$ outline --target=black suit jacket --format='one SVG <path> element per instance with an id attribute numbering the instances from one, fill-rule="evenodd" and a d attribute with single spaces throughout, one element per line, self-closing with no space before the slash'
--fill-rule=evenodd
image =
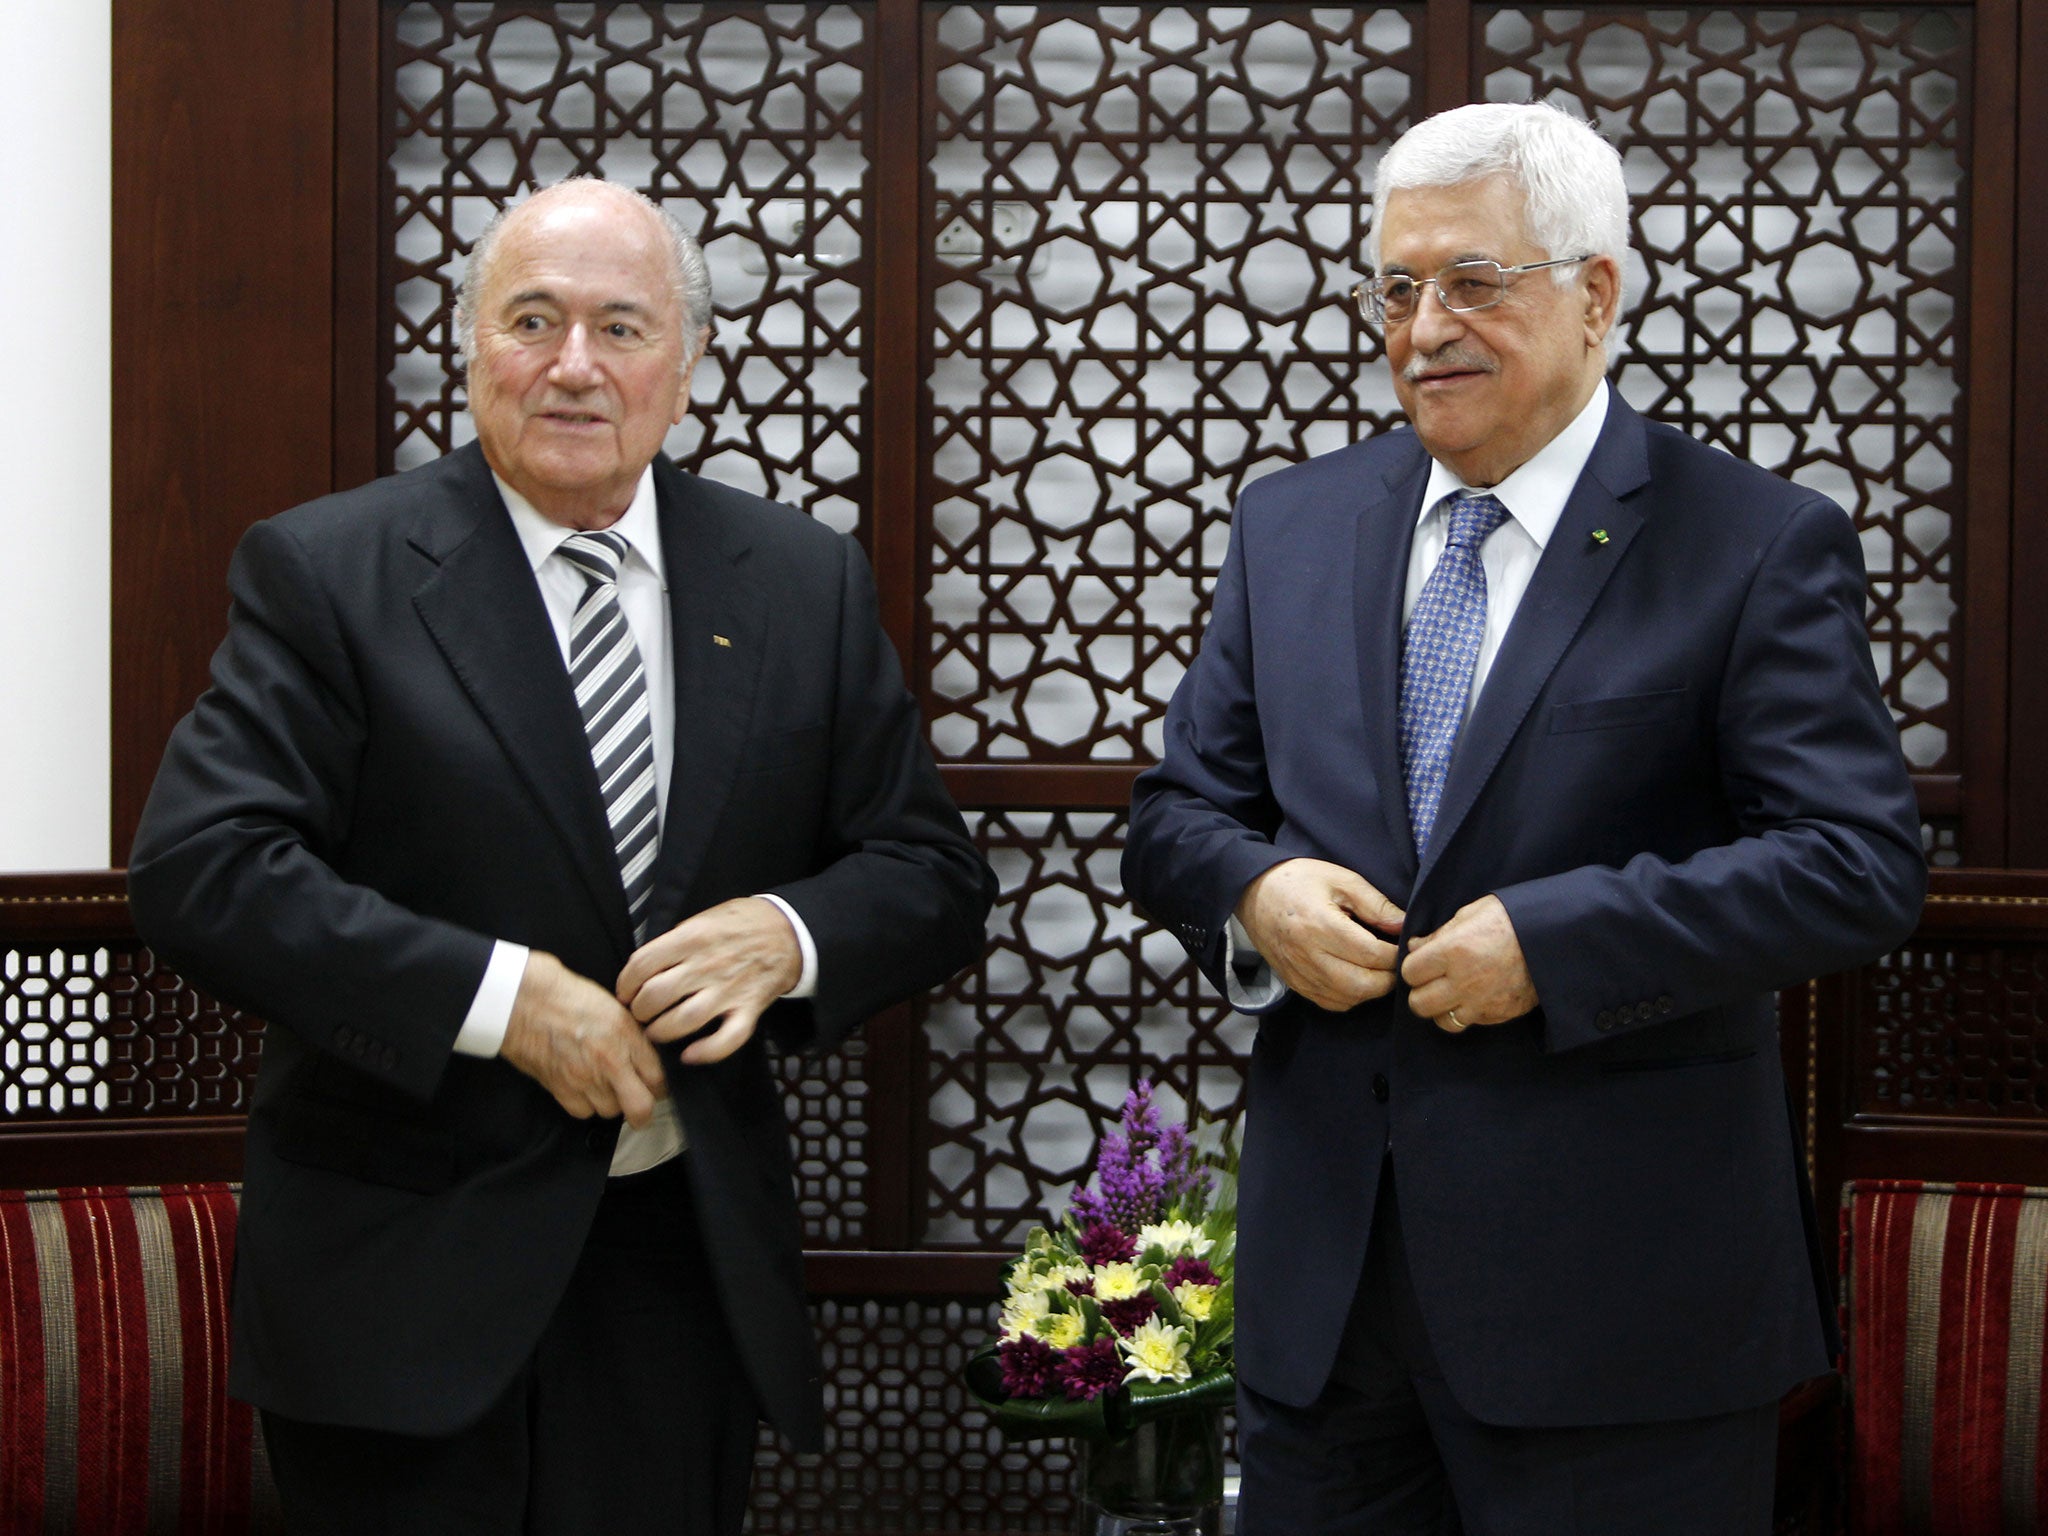
<path id="1" fill-rule="evenodd" d="M 480 452 L 474 445 L 424 468 L 298 508 L 251 528 L 233 561 L 230 634 L 213 661 L 212 686 L 174 733 L 144 815 L 129 872 L 135 921 L 150 945 L 198 982 L 271 1022 L 251 1113 L 237 1269 L 232 1388 L 251 1402 L 303 1419 L 422 1434 L 451 1432 L 483 1412 L 526 1360 L 566 1283 L 606 1178 L 618 1122 L 572 1120 L 538 1085 L 501 1061 L 455 1055 L 450 1049 L 497 938 L 545 949 L 608 989 L 635 946 L 594 771 L 562 658 L 532 572 Z M 764 1027 L 801 1046 L 829 1047 L 873 1011 L 938 981 L 977 954 L 993 883 L 937 777 L 854 543 L 788 510 L 657 462 L 655 474 L 673 631 L 676 743 L 649 932 L 731 897 L 773 890 L 803 915 L 819 950 L 819 995 L 770 1009 Z M 666 1057 L 722 1300 L 765 1411 L 800 1446 L 820 1436 L 819 1374 L 801 1286 L 800 1240 L 784 1114 L 760 1036 L 725 1062 L 689 1069 Z"/>
<path id="2" fill-rule="evenodd" d="M 1911 932 L 1925 887 L 1915 799 L 1869 658 L 1860 549 L 1850 519 L 1833 503 L 1638 416 L 1617 396 L 1455 748 L 1429 852 L 1417 860 L 1405 802 L 1398 729 L 1403 589 L 1429 462 L 1413 432 L 1396 432 L 1259 480 L 1241 498 L 1202 651 L 1170 706 L 1162 763 L 1139 779 L 1124 869 L 1130 892 L 1178 933 L 1220 985 L 1224 926 L 1248 881 L 1283 858 L 1312 855 L 1356 870 L 1407 912 L 1407 932 L 1425 935 L 1489 892 L 1506 904 L 1542 1004 L 1525 1018 L 1452 1036 L 1409 1013 L 1405 989 L 1339 1016 L 1291 994 L 1260 1021 L 1251 1066 L 1240 1202 L 1238 1357 L 1243 1380 L 1285 1403 L 1311 1403 L 1328 1377 L 1367 1245 L 1383 1148 L 1391 1147 L 1415 1288 L 1450 1390 L 1482 1421 L 1514 1425 L 1600 1424 L 1694 1417 L 1760 1405 L 1829 1362 L 1778 1057 L 1773 991 L 1872 958 Z"/>

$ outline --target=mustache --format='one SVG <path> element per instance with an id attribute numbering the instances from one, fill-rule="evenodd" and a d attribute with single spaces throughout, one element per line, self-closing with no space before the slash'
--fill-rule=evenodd
<path id="1" fill-rule="evenodd" d="M 1408 382 L 1418 382 L 1427 373 L 1456 370 L 1492 373 L 1499 371 L 1496 362 L 1487 356 L 1462 348 L 1460 344 L 1453 342 L 1427 356 L 1414 356 L 1403 371 L 1403 379 Z"/>

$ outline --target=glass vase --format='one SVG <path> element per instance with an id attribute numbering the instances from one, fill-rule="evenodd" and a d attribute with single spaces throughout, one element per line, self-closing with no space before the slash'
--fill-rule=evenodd
<path id="1" fill-rule="evenodd" d="M 1079 1536 L 1221 1536 L 1224 1465 L 1222 1409 L 1199 1408 L 1147 1421 L 1119 1439 L 1080 1443 Z"/>

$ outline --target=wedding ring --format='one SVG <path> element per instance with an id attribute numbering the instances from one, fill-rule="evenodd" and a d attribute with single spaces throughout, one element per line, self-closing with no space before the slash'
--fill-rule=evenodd
<path id="1" fill-rule="evenodd" d="M 1468 1027 L 1458 1018 L 1457 1011 L 1453 1008 L 1448 1010 L 1446 1016 L 1453 1032 L 1462 1033 Z"/>

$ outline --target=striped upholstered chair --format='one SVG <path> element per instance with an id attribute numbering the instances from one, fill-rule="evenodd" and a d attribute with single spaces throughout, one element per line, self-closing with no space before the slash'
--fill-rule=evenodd
<path id="1" fill-rule="evenodd" d="M 2048 1283 L 2048 1189 L 2003 1185 L 1864 1180 L 1844 1189 L 1842 1221 L 1845 1329 L 1849 1392 L 1849 1532 L 1855 1536 L 1985 1536 L 2048 1532 L 2048 1416 L 2043 1415 L 2044 1283 Z"/>
<path id="2" fill-rule="evenodd" d="M 92 1536 L 169 1532 L 225 1536 L 278 1530 L 276 1503 L 251 1412 L 225 1394 L 227 1288 L 232 1262 L 237 1193 L 231 1185 L 0 1191 L 0 1533 L 71 1532 Z"/>

